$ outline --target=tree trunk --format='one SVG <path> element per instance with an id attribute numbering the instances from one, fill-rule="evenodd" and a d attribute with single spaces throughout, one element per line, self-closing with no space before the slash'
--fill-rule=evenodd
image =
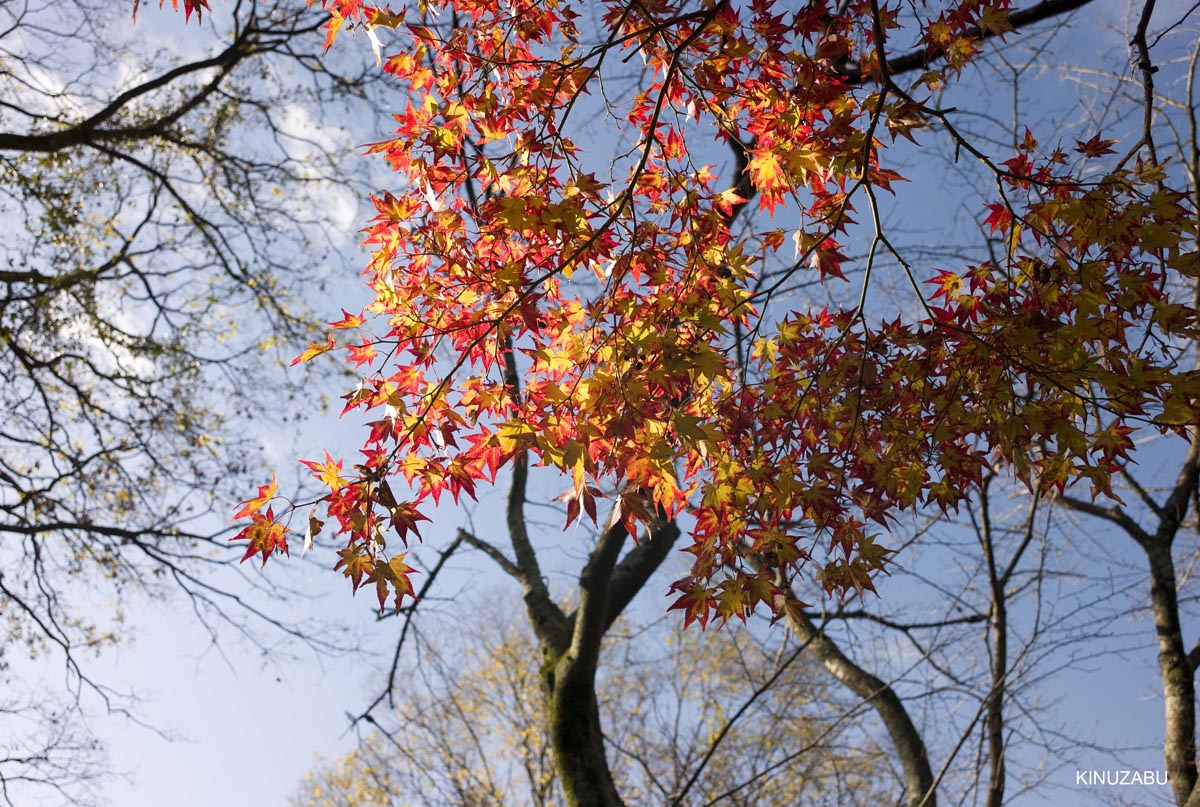
<path id="1" fill-rule="evenodd" d="M 572 807 L 624 807 L 611 776 L 606 757 L 595 690 L 595 666 L 582 663 L 570 651 L 560 654 L 546 651 L 543 682 L 552 750 L 566 803 Z"/>
<path id="2" fill-rule="evenodd" d="M 1158 641 L 1158 659 L 1164 695 L 1165 725 L 1164 757 L 1167 771 L 1179 806 L 1188 805 L 1197 783 L 1195 704 L 1195 690 L 1192 671 L 1184 645 L 1179 617 L 1175 572 L 1169 543 L 1154 541 L 1144 546 L 1149 561 L 1151 582 L 1151 598 Z"/>
<path id="3" fill-rule="evenodd" d="M 567 620 L 571 630 L 569 641 L 558 639 L 552 643 L 543 643 L 543 683 L 552 750 L 568 807 L 624 807 L 611 776 L 606 757 L 595 689 L 595 677 L 604 634 L 611 621 L 610 606 L 611 585 L 617 559 L 628 534 L 619 526 L 612 526 L 603 532 L 579 578 L 579 609 Z"/>
<path id="4" fill-rule="evenodd" d="M 981 523 L 977 527 L 984 553 L 992 599 L 990 614 L 991 648 L 991 685 L 984 717 L 984 726 L 988 745 L 989 777 L 985 807 L 1003 807 L 1006 783 L 1006 753 L 1004 737 L 1005 722 L 1004 703 L 1007 692 L 1008 658 L 1008 643 L 1007 596 L 1005 590 L 1008 573 L 1001 573 L 998 568 L 992 536 L 992 525 L 990 513 L 989 491 L 985 482 L 980 504 Z M 1031 539 L 1035 508 L 1031 508 L 1028 535 Z M 1012 569 L 1027 543 L 1026 542 L 1015 554 Z"/>

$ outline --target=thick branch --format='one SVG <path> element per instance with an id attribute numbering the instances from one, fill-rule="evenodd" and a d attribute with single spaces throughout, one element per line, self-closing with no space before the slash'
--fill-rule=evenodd
<path id="1" fill-rule="evenodd" d="M 674 520 L 666 521 L 652 529 L 648 538 L 627 553 L 614 570 L 610 582 L 608 611 L 604 627 L 608 628 L 624 611 L 630 602 L 645 585 L 652 574 L 658 569 L 681 534 Z"/>
<path id="2" fill-rule="evenodd" d="M 1094 0 L 1045 0 L 1029 8 L 1009 14 L 1009 21 L 1016 30 L 1054 18 L 1084 7 Z M 924 69 L 930 66 L 931 63 L 927 49 L 921 48 L 887 60 L 887 75 L 894 77 L 901 74 Z M 853 66 L 847 68 L 843 74 L 850 84 L 862 84 L 869 79 Z M 971 28 L 969 33 L 983 41 L 998 35 L 993 31 Z"/>
<path id="3" fill-rule="evenodd" d="M 524 512 L 528 478 L 528 459 L 526 451 L 514 458 L 512 477 L 506 508 L 506 520 L 526 607 L 532 625 L 541 643 L 562 650 L 569 640 L 569 627 L 565 614 L 552 599 L 541 573 L 536 553 L 529 538 Z M 520 398 L 520 381 L 510 336 L 503 341 L 503 355 L 505 370 L 505 385 L 512 400 L 515 404 Z"/>
<path id="4" fill-rule="evenodd" d="M 465 530 L 460 528 L 457 539 L 483 552 L 499 566 L 504 572 L 520 582 L 522 581 L 522 574 L 520 568 L 515 564 L 496 547 Z"/>
<path id="5" fill-rule="evenodd" d="M 617 524 L 611 526 L 602 533 L 580 576 L 580 598 L 578 608 L 571 618 L 573 633 L 570 652 L 577 665 L 584 665 L 594 670 L 598 660 L 602 640 L 609 623 L 611 586 L 617 559 L 628 535 L 623 525 Z"/>
<path id="6" fill-rule="evenodd" d="M 1180 525 L 1186 517 L 1190 504 L 1200 482 L 1200 430 L 1193 426 L 1189 431 L 1191 445 L 1177 476 L 1175 484 L 1162 508 L 1158 526 L 1154 536 L 1156 541 L 1166 544 L 1172 543 Z"/>
<path id="7" fill-rule="evenodd" d="M 82 121 L 58 131 L 32 134 L 0 133 L 0 150 L 46 153 L 51 153 L 97 141 L 109 142 L 140 139 L 159 133 L 199 104 L 214 91 L 233 68 L 256 51 L 247 36 L 248 29 L 233 44 L 214 57 L 179 66 L 124 92 L 99 111 Z M 217 67 L 220 72 L 194 95 L 186 99 L 179 107 L 149 122 L 135 126 L 106 129 L 101 127 L 142 97 L 162 88 L 183 77 Z"/>
<path id="8" fill-rule="evenodd" d="M 936 807 L 935 783 L 924 743 L 901 700 L 889 685 L 851 661 L 829 637 L 816 627 L 806 613 L 798 609 L 788 611 L 787 622 L 801 643 L 808 645 L 828 672 L 871 706 L 881 718 L 896 750 L 904 772 L 907 807 Z"/>
<path id="9" fill-rule="evenodd" d="M 1146 531 L 1118 505 L 1103 507 L 1094 503 L 1064 495 L 1059 497 L 1058 501 L 1066 508 L 1087 514 L 1110 522 L 1118 526 L 1123 530 L 1140 545 L 1145 546 L 1152 540 L 1152 536 Z"/>
<path id="10" fill-rule="evenodd" d="M 1154 75 L 1158 70 L 1151 60 L 1150 47 L 1147 41 L 1148 30 L 1155 6 L 1155 0 L 1145 0 L 1135 32 L 1130 44 L 1135 49 L 1137 56 L 1136 64 L 1141 74 L 1144 95 L 1143 110 L 1143 131 L 1141 140 L 1134 150 L 1143 146 L 1147 149 L 1151 163 L 1157 164 L 1158 160 L 1153 135 L 1153 125 L 1155 102 Z"/>
<path id="11" fill-rule="evenodd" d="M 862 619 L 906 634 L 916 630 L 940 629 L 954 625 L 979 623 L 985 621 L 990 617 L 985 613 L 976 613 L 936 620 L 917 622 L 899 622 L 864 610 L 848 611 L 838 611 L 828 614 L 827 621 L 842 620 Z"/>
<path id="12" fill-rule="evenodd" d="M 1121 476 L 1125 481 L 1138 495 L 1155 516 L 1161 519 L 1164 512 L 1162 508 L 1146 488 L 1139 483 L 1134 476 L 1127 468 L 1122 467 L 1119 472 Z"/>

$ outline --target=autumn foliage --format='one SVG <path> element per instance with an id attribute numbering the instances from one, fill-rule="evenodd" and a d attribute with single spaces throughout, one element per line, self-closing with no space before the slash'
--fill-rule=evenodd
<path id="1" fill-rule="evenodd" d="M 1189 201 L 1169 186 L 1166 170 L 1135 147 L 1123 160 L 1104 139 L 1043 145 L 1035 131 L 1000 161 L 976 149 L 930 101 L 935 89 L 955 79 L 990 36 L 1008 34 L 1007 3 L 965 0 L 911 13 L 871 1 L 786 7 L 764 0 L 685 3 L 649 0 L 604 3 L 601 33 L 582 36 L 572 7 L 552 0 L 435 0 L 404 11 L 329 0 L 328 40 L 354 27 L 392 31 L 382 64 L 402 92 L 395 133 L 369 148 L 394 168 L 397 188 L 372 198 L 377 214 L 366 231 L 373 302 L 337 322 L 299 361 L 336 349 L 362 373 L 345 409 L 371 413 L 362 459 L 349 470 L 331 458 L 306 464 L 329 490 L 314 512 L 346 540 L 338 566 L 356 587 L 369 581 L 398 608 L 412 590 L 402 555 L 389 556 L 385 536 L 414 537 L 430 502 L 469 497 L 517 464 L 547 465 L 571 480 L 567 520 L 599 517 L 600 498 L 631 534 L 658 518 L 686 518 L 692 571 L 673 585 L 687 620 L 742 618 L 757 606 L 787 610 L 784 584 L 807 569 L 833 594 L 867 591 L 889 556 L 879 536 L 908 507 L 955 508 L 979 484 L 984 468 L 1002 462 L 1043 495 L 1079 484 L 1104 497 L 1139 428 L 1177 429 L 1197 420 L 1200 376 L 1178 366 L 1183 346 L 1197 337 L 1196 309 L 1179 280 L 1200 277 Z M 950 134 L 965 158 L 982 161 L 995 177 L 995 198 L 981 216 L 1002 247 L 991 261 L 948 267 L 914 265 L 895 249 L 880 224 L 877 196 L 903 179 L 888 163 L 890 144 L 935 124 Z M 802 277 L 840 284 L 853 268 L 863 284 L 854 304 L 811 309 L 793 307 L 780 289 Z M 287 530 L 261 492 L 245 509 L 247 556 L 285 549 Z M 642 73 L 641 89 L 622 101 L 606 97 L 603 72 L 616 62 Z M 873 274 L 885 265 L 909 284 L 911 300 L 881 303 L 869 296 Z M 927 67 L 901 84 L 888 65 L 916 35 Z M 586 124 L 612 150 L 593 154 L 569 135 Z M 867 257 L 851 265 L 846 243 L 865 234 Z M 766 285 L 756 280 L 769 262 L 789 267 Z"/>
<path id="2" fill-rule="evenodd" d="M 202 20 L 203 11 L 209 9 L 208 0 L 183 0 L 185 20 L 190 20 L 194 12 L 198 21 Z M 136 22 L 137 12 L 140 4 L 140 0 L 134 0 L 133 5 L 133 17 Z M 171 0 L 173 9 L 178 10 L 179 6 L 179 0 Z M 160 8 L 165 4 L 166 0 L 160 0 Z"/>

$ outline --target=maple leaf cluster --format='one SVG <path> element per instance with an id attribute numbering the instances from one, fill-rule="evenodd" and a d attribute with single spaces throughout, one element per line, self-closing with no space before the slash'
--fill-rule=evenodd
<path id="1" fill-rule="evenodd" d="M 184 0 L 185 22 L 190 21 L 192 14 L 195 13 L 198 22 L 202 20 L 202 15 L 203 11 L 209 9 L 208 0 Z M 132 16 L 136 23 L 137 12 L 140 4 L 140 0 L 134 0 L 132 9 Z M 171 0 L 173 9 L 177 11 L 179 7 L 179 0 Z M 166 0 L 160 0 L 160 8 L 165 4 Z"/>
<path id="2" fill-rule="evenodd" d="M 925 284 L 896 256 L 920 292 L 921 314 L 868 320 L 861 305 L 773 314 L 775 288 L 754 282 L 763 261 L 795 242 L 794 274 L 843 279 L 849 266 L 844 246 L 858 206 L 902 177 L 886 167 L 882 132 L 909 138 L 937 113 L 911 93 L 950 80 L 979 49 L 981 31 L 1007 31 L 1006 2 L 957 1 L 921 27 L 932 68 L 908 91 L 887 76 L 888 33 L 901 25 L 896 11 L 870 3 L 811 3 L 792 11 L 767 1 L 605 3 L 606 40 L 585 43 L 570 7 L 552 0 L 429 0 L 419 20 L 356 2 L 329 2 L 331 43 L 343 19 L 395 29 L 400 46 L 382 62 L 405 98 L 393 137 L 369 148 L 389 161 L 404 191 L 378 193 L 369 229 L 371 304 L 337 323 L 299 358 L 342 349 L 363 376 L 345 408 L 374 413 L 362 460 L 348 476 L 331 461 L 307 464 L 329 489 L 324 505 L 347 542 L 338 565 L 355 586 L 369 580 L 399 601 L 412 593 L 407 565 L 383 557 L 384 531 L 415 535 L 426 501 L 470 496 L 516 462 L 538 462 L 571 478 L 567 520 L 596 513 L 596 499 L 612 490 L 614 518 L 633 534 L 656 519 L 688 516 L 693 569 L 673 585 L 687 620 L 742 618 L 759 605 L 783 612 L 785 585 L 808 564 L 830 593 L 869 592 L 889 553 L 877 540 L 906 507 L 955 508 L 1000 461 L 1042 493 L 1084 480 L 1095 494 L 1112 495 L 1110 477 L 1132 450 L 1131 431 L 1148 423 L 1174 429 L 1196 421 L 1200 377 L 1177 367 L 1182 345 L 1196 338 L 1196 311 L 1175 293 L 1175 279 L 1197 277 L 1193 212 L 1156 166 L 1142 163 L 1084 183 L 1062 150 L 1041 151 L 1031 132 L 1011 159 L 994 165 L 999 193 L 985 224 L 1007 247 L 999 260 L 938 272 Z M 606 106 L 630 150 L 602 177 L 567 132 L 599 89 L 605 59 L 645 64 L 645 85 L 628 104 Z M 731 223 L 753 197 L 761 214 L 798 208 L 807 224 L 791 239 L 779 228 L 735 237 Z M 739 173 L 722 177 L 693 158 L 710 147 L 713 134 L 738 156 Z M 252 524 L 241 537 L 264 556 L 281 543 Z M 1096 137 L 1077 146 L 1084 158 L 1101 157 L 1112 143 Z M 397 499 L 388 481 L 399 477 L 412 493 Z"/>

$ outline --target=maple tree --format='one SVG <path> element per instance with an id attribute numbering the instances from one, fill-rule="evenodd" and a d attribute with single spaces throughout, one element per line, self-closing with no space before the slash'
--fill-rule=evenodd
<path id="1" fill-rule="evenodd" d="M 1004 155 L 973 143 L 937 94 L 960 79 L 990 40 L 1083 4 L 1047 2 L 1012 13 L 1005 2 L 890 8 L 877 2 L 783 8 L 769 2 L 610 3 L 598 15 L 599 41 L 582 36 L 576 10 L 554 2 L 430 2 L 399 10 L 342 0 L 327 3 L 326 44 L 354 27 L 399 34 L 380 62 L 406 92 L 395 135 L 370 147 L 398 173 L 403 190 L 376 194 L 368 279 L 375 298 L 361 313 L 349 312 L 296 360 L 343 350 L 362 378 L 345 403 L 372 421 L 361 461 L 307 461 L 329 492 L 310 508 L 260 495 L 244 508 L 246 557 L 286 550 L 291 510 L 308 514 L 306 541 L 328 524 L 346 543 L 337 566 L 355 587 L 373 583 L 382 606 L 402 610 L 414 591 L 405 555 L 388 548 L 391 529 L 406 544 L 443 496 L 475 498 L 479 486 L 509 479 L 508 525 L 516 560 L 496 559 L 524 586 L 530 618 L 543 648 L 549 732 L 570 804 L 620 804 L 603 756 L 594 686 L 600 638 L 682 534 L 693 567 L 672 585 L 685 622 L 744 620 L 759 608 L 801 626 L 807 612 L 793 593 L 807 573 L 832 595 L 865 594 L 888 564 L 887 532 L 904 509 L 954 511 L 978 491 L 993 465 L 1007 468 L 1039 495 L 1119 498 L 1112 480 L 1130 460 L 1139 428 L 1194 436 L 1200 376 L 1187 362 L 1196 334 L 1196 209 L 1157 150 L 1149 123 L 1138 141 L 1120 144 L 1096 131 L 1064 144 L 1030 126 Z M 881 193 L 900 190 L 892 143 L 920 140 L 934 128 L 990 175 L 994 188 L 980 215 L 993 247 L 987 260 L 928 267 L 906 256 L 883 225 Z M 536 464 L 568 477 L 566 525 L 586 515 L 600 530 L 571 615 L 550 601 L 531 553 L 523 511 L 529 469 Z M 1153 95 L 1147 3 L 1135 39 L 1139 83 Z M 807 281 L 833 289 L 828 306 L 797 305 L 788 290 Z M 871 293 L 886 269 L 907 285 L 908 300 L 884 301 Z M 910 804 L 932 804 L 928 761 L 908 792 Z M 640 61 L 640 82 L 622 95 L 607 90 Z M 583 147 L 606 125 L 611 153 Z M 611 500 L 611 516 L 600 523 L 599 499 Z M 851 275 L 859 279 L 848 295 L 835 292 Z M 639 545 L 620 559 L 630 535 Z"/>
<path id="2" fill-rule="evenodd" d="M 597 497 L 612 497 L 614 525 L 629 532 L 688 515 L 693 571 L 675 584 L 686 621 L 739 618 L 763 605 L 783 616 L 790 605 L 779 584 L 811 566 L 828 592 L 869 591 L 888 554 L 876 538 L 905 507 L 956 508 L 996 460 L 1045 492 L 1084 482 L 1095 495 L 1111 495 L 1112 470 L 1130 454 L 1134 428 L 1181 429 L 1195 420 L 1200 377 L 1178 361 L 1195 334 L 1195 309 L 1173 281 L 1197 276 L 1193 215 L 1152 152 L 1139 144 L 1106 174 L 1084 181 L 1079 166 L 1114 151 L 1102 136 L 1044 148 L 1031 130 L 1007 159 L 991 158 L 958 133 L 952 113 L 934 106 L 930 94 L 959 75 L 989 37 L 1012 30 L 1006 4 L 954 3 L 911 19 L 877 3 L 784 10 L 762 1 L 743 6 L 723 0 L 696 5 L 615 3 L 601 17 L 608 37 L 591 46 L 581 38 L 572 9 L 554 4 L 431 3 L 397 13 L 356 2 L 329 2 L 328 41 L 349 25 L 393 29 L 406 37 L 382 65 L 408 92 L 395 136 L 370 147 L 396 170 L 407 190 L 373 196 L 378 215 L 367 232 L 373 302 L 360 314 L 348 314 L 297 360 L 342 348 L 364 377 L 345 405 L 373 415 L 363 460 L 347 471 L 332 460 L 311 467 L 330 490 L 322 505 L 347 544 L 341 565 L 354 583 L 386 575 L 384 530 L 415 536 L 425 503 L 474 494 L 503 470 L 544 464 L 572 478 L 567 524 L 582 513 L 596 520 Z M 985 224 L 1004 248 L 992 261 L 933 271 L 906 261 L 880 224 L 878 194 L 903 179 L 887 165 L 887 142 L 936 124 L 993 174 L 997 187 Z M 601 93 L 606 62 L 645 62 L 646 87 L 601 112 L 625 144 L 602 176 L 569 135 L 588 96 Z M 778 290 L 806 274 L 833 282 L 849 270 L 844 244 L 863 215 L 872 221 L 859 298 L 846 305 L 790 310 Z M 918 313 L 868 309 L 871 273 L 887 257 L 910 282 Z M 897 35 L 920 35 L 925 72 L 905 86 L 893 75 Z M 802 226 L 736 231 L 733 225 L 748 204 L 776 218 L 798 213 Z M 730 172 L 694 160 L 714 136 L 737 157 Z M 790 241 L 796 256 L 765 285 L 755 280 Z M 285 546 L 274 534 L 251 527 L 249 553 Z M 397 499 L 388 480 L 400 477 L 414 493 Z M 394 591 L 397 609 L 412 587 L 402 582 Z"/>
<path id="3" fill-rule="evenodd" d="M 1087 768 L 1079 749 L 1098 750 L 1097 737 L 1061 724 L 1039 704 L 1041 684 L 1064 669 L 1083 664 L 1091 689 L 1099 686 L 1093 645 L 1112 643 L 1114 586 L 1103 573 L 1074 592 L 1053 581 L 1088 578 L 1076 555 L 1059 551 L 1077 531 L 1060 509 L 1018 492 L 1013 480 L 992 476 L 984 481 L 986 496 L 964 508 L 962 530 L 939 518 L 923 520 L 906 539 L 893 574 L 919 584 L 868 603 L 851 602 L 795 613 L 789 618 L 794 644 L 758 619 L 746 631 L 684 632 L 653 603 L 644 608 L 659 624 L 643 626 L 624 616 L 605 637 L 595 687 L 615 789 L 626 803 L 686 805 L 781 803 L 805 792 L 804 803 L 854 804 L 978 802 L 997 807 L 1076 765 Z M 405 618 L 400 640 L 416 644 L 416 654 L 397 670 L 375 708 L 358 718 L 364 734 L 354 752 L 311 771 L 294 805 L 379 802 L 386 804 L 563 804 L 558 760 L 551 759 L 550 710 L 541 685 L 544 643 L 512 623 L 514 603 L 469 590 L 420 625 Z M 951 570 L 942 566 L 948 555 L 963 565 Z"/>

